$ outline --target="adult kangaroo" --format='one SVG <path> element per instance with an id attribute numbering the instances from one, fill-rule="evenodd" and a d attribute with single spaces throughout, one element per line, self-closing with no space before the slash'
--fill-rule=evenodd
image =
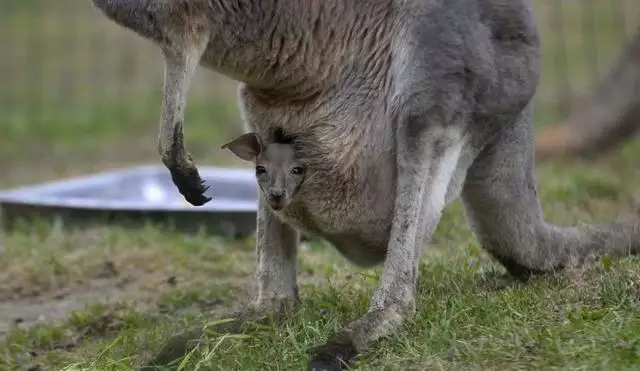
<path id="1" fill-rule="evenodd" d="M 195 165 L 183 142 L 183 117 L 190 80 L 199 64 L 239 81 L 238 100 L 245 129 L 266 138 L 292 137 L 307 154 L 309 173 L 290 212 L 276 214 L 260 196 L 257 223 L 257 295 L 250 306 L 255 313 L 283 313 L 296 306 L 299 300 L 296 272 L 298 234 L 300 230 L 322 236 L 352 262 L 364 267 L 384 263 L 383 273 L 367 313 L 312 351 L 309 363 L 311 369 L 338 370 L 380 338 L 396 330 L 415 310 L 415 292 L 421 248 L 434 232 L 445 206 L 461 194 L 468 222 L 484 248 L 514 276 L 522 278 L 582 263 L 588 255 L 637 255 L 640 244 L 640 225 L 613 224 L 580 228 L 554 226 L 544 221 L 534 181 L 531 110 L 540 72 L 539 38 L 530 0 L 92 0 L 110 19 L 156 43 L 165 54 L 165 82 L 158 151 L 178 188 L 190 204 L 201 205 L 209 201 Z M 158 358 L 168 359 L 167 353 L 181 348 L 174 341 Z"/>

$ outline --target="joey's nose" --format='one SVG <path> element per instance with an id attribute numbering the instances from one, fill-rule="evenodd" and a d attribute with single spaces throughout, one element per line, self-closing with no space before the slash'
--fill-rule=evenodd
<path id="1" fill-rule="evenodd" d="M 283 198 L 284 194 L 283 190 L 272 190 L 269 192 L 269 196 L 272 201 L 276 202 L 280 202 Z"/>

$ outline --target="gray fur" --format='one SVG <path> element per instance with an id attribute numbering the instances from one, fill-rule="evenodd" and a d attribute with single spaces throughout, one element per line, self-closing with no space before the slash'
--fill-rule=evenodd
<path id="1" fill-rule="evenodd" d="M 591 254 L 627 255 L 639 253 L 640 231 L 639 225 L 613 225 L 582 228 L 553 226 L 544 221 L 533 175 L 531 101 L 538 84 L 540 68 L 539 39 L 530 0 L 92 0 L 108 17 L 158 44 L 164 52 L 166 65 L 165 95 L 160 138 L 160 152 L 180 191 L 194 204 L 206 202 L 196 169 L 182 142 L 182 121 L 189 81 L 197 63 L 240 81 L 238 96 L 240 111 L 247 130 L 266 138 L 279 128 L 296 138 L 308 163 L 306 178 L 295 200 L 279 214 L 259 199 L 257 251 L 258 294 L 251 307 L 262 312 L 286 311 L 297 304 L 296 258 L 298 230 L 321 236 L 335 246 L 346 258 L 363 267 L 384 263 L 384 271 L 368 312 L 312 352 L 310 367 L 334 370 L 398 327 L 415 311 L 415 290 L 421 246 L 430 238 L 446 205 L 461 194 L 468 219 L 483 246 L 514 275 L 521 277 L 578 264 Z"/>

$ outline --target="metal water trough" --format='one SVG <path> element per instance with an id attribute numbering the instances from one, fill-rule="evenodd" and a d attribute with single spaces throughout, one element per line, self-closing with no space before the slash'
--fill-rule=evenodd
<path id="1" fill-rule="evenodd" d="M 248 169 L 212 167 L 200 167 L 199 172 L 209 189 L 206 194 L 214 198 L 206 204 L 198 207 L 188 204 L 172 183 L 168 170 L 162 166 L 151 165 L 128 168 L 0 192 L 0 219 L 5 230 L 11 230 L 20 225 L 28 226 L 30 221 L 42 220 L 60 224 L 64 227 L 84 227 L 88 225 L 105 224 L 137 227 L 147 222 L 159 223 L 184 232 L 202 231 L 206 233 L 236 237 L 244 237 L 252 234 L 256 226 L 256 219 L 258 190 L 253 172 Z"/>

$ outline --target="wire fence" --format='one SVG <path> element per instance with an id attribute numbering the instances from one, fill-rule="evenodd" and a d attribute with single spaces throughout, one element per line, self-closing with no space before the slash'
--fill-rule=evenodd
<path id="1" fill-rule="evenodd" d="M 114 24 L 92 7 L 90 0 L 1 0 L 0 5 L 0 113 L 0 128 L 4 136 L 0 142 L 7 146 L 25 136 L 38 136 L 42 143 L 56 139 L 65 133 L 87 130 L 96 135 L 126 136 L 133 131 L 155 132 L 159 115 L 163 73 L 163 62 L 159 50 L 148 41 Z M 579 91 L 592 85 L 607 72 L 631 37 L 640 30 L 640 5 L 637 0 L 533 0 L 542 39 L 543 69 L 540 88 L 536 100 L 536 120 L 538 124 L 552 123 L 565 113 L 570 100 Z M 191 114 L 190 127 L 201 125 L 211 127 L 211 120 L 235 122 L 239 120 L 235 105 L 235 82 L 201 68 L 190 92 L 188 112 L 192 109 L 198 112 Z M 116 123 L 128 123 L 119 131 L 97 129 L 100 119 Z M 0 151 L 0 155 L 7 156 L 14 152 Z"/>

